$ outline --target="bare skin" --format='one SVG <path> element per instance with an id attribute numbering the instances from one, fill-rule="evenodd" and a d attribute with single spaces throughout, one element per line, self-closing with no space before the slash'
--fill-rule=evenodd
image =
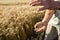
<path id="1" fill-rule="evenodd" d="M 49 10 L 47 9 L 44 17 L 42 21 L 41 22 L 37 22 L 34 26 L 35 29 L 33 29 L 37 32 L 41 32 L 45 31 L 45 30 L 47 26 L 49 21 L 54 13 L 54 10 Z M 37 28 L 40 26 L 42 28 Z"/>
<path id="2" fill-rule="evenodd" d="M 44 17 L 42 21 L 41 22 L 37 22 L 34 26 L 35 29 L 33 29 L 37 32 L 41 32 L 45 31 L 45 30 L 47 26 L 49 21 L 54 13 L 54 9 L 60 9 L 60 2 L 55 2 L 52 0 L 44 0 L 46 1 L 42 0 L 39 2 L 39 0 L 33 0 L 31 3 L 32 6 L 37 6 L 41 5 L 39 6 L 43 5 L 44 7 L 38 10 L 42 10 L 46 9 L 46 12 Z M 42 28 L 37 28 L 40 27 Z"/>
<path id="3" fill-rule="evenodd" d="M 60 2 L 59 1 L 49 0 L 31 0 L 30 5 L 35 6 L 45 6 L 39 10 L 50 9 L 60 9 Z"/>

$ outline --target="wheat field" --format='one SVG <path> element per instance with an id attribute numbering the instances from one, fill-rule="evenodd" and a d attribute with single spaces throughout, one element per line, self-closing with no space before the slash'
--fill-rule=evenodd
<path id="1" fill-rule="evenodd" d="M 34 30 L 33 32 L 34 28 L 33 28 L 35 23 L 42 20 L 42 19 L 44 15 L 44 11 L 36 11 L 41 7 L 39 6 L 34 6 L 36 7 L 29 5 L 29 0 L 17 0 L 19 1 L 15 0 L 0 0 L 0 40 L 26 40 L 26 39 L 34 34 Z M 36 38 L 36 40 L 37 40 L 37 39 Z"/>

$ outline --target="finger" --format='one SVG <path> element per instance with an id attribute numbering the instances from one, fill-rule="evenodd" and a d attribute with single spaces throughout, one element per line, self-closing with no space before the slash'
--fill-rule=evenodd
<path id="1" fill-rule="evenodd" d="M 38 24 L 35 24 L 34 27 L 34 28 L 38 28 L 37 27 Z"/>
<path id="2" fill-rule="evenodd" d="M 37 27 L 42 25 L 42 23 L 41 22 L 37 22 L 34 26 L 34 28 L 39 28 Z"/>
<path id="3" fill-rule="evenodd" d="M 46 4 L 46 1 L 35 1 L 31 3 L 30 4 L 30 5 L 35 6 L 39 6 L 40 5 L 41 6 Z"/>
<path id="4" fill-rule="evenodd" d="M 37 31 L 39 29 L 35 28 L 34 31 Z"/>
<path id="5" fill-rule="evenodd" d="M 37 29 L 36 32 L 43 32 L 45 29 L 45 27 L 44 27 Z"/>
<path id="6" fill-rule="evenodd" d="M 34 26 L 35 29 L 38 24 L 37 22 Z"/>
<path id="7" fill-rule="evenodd" d="M 41 30 L 37 29 L 36 32 L 42 32 L 42 28 Z"/>
<path id="8" fill-rule="evenodd" d="M 32 2 L 31 5 L 34 6 L 42 6 L 47 4 L 46 1 L 34 1 L 36 2 Z"/>
<path id="9" fill-rule="evenodd" d="M 37 29 L 36 32 L 43 32 L 43 29 Z"/>
<path id="10" fill-rule="evenodd" d="M 36 2 L 39 2 L 39 0 L 30 0 L 30 2 L 29 0 L 30 4 L 32 4 Z"/>
<path id="11" fill-rule="evenodd" d="M 40 2 L 34 2 L 30 4 L 33 6 L 39 6 L 40 4 Z"/>
<path id="12" fill-rule="evenodd" d="M 38 1 L 33 1 L 29 3 L 31 4 L 29 5 L 33 5 L 32 4 L 37 2 Z"/>

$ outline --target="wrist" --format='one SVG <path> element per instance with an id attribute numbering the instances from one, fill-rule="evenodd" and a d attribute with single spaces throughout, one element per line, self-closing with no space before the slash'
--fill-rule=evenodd
<path id="1" fill-rule="evenodd" d="M 46 21 L 42 21 L 42 22 L 46 27 L 48 24 L 48 22 Z"/>

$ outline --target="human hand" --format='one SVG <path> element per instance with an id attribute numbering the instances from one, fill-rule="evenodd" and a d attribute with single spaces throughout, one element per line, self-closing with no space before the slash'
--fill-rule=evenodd
<path id="1" fill-rule="evenodd" d="M 39 22 L 35 24 L 34 27 L 34 31 L 38 32 L 42 32 L 45 31 L 45 30 L 47 26 L 47 24 L 43 22 Z"/>
<path id="2" fill-rule="evenodd" d="M 29 0 L 30 5 L 34 6 L 33 5 L 33 3 L 39 2 L 39 0 Z"/>
<path id="3" fill-rule="evenodd" d="M 53 2 L 55 1 L 51 0 L 31 0 L 30 5 L 35 6 L 45 6 L 39 9 L 40 10 L 49 9 L 53 9 L 54 7 Z"/>

